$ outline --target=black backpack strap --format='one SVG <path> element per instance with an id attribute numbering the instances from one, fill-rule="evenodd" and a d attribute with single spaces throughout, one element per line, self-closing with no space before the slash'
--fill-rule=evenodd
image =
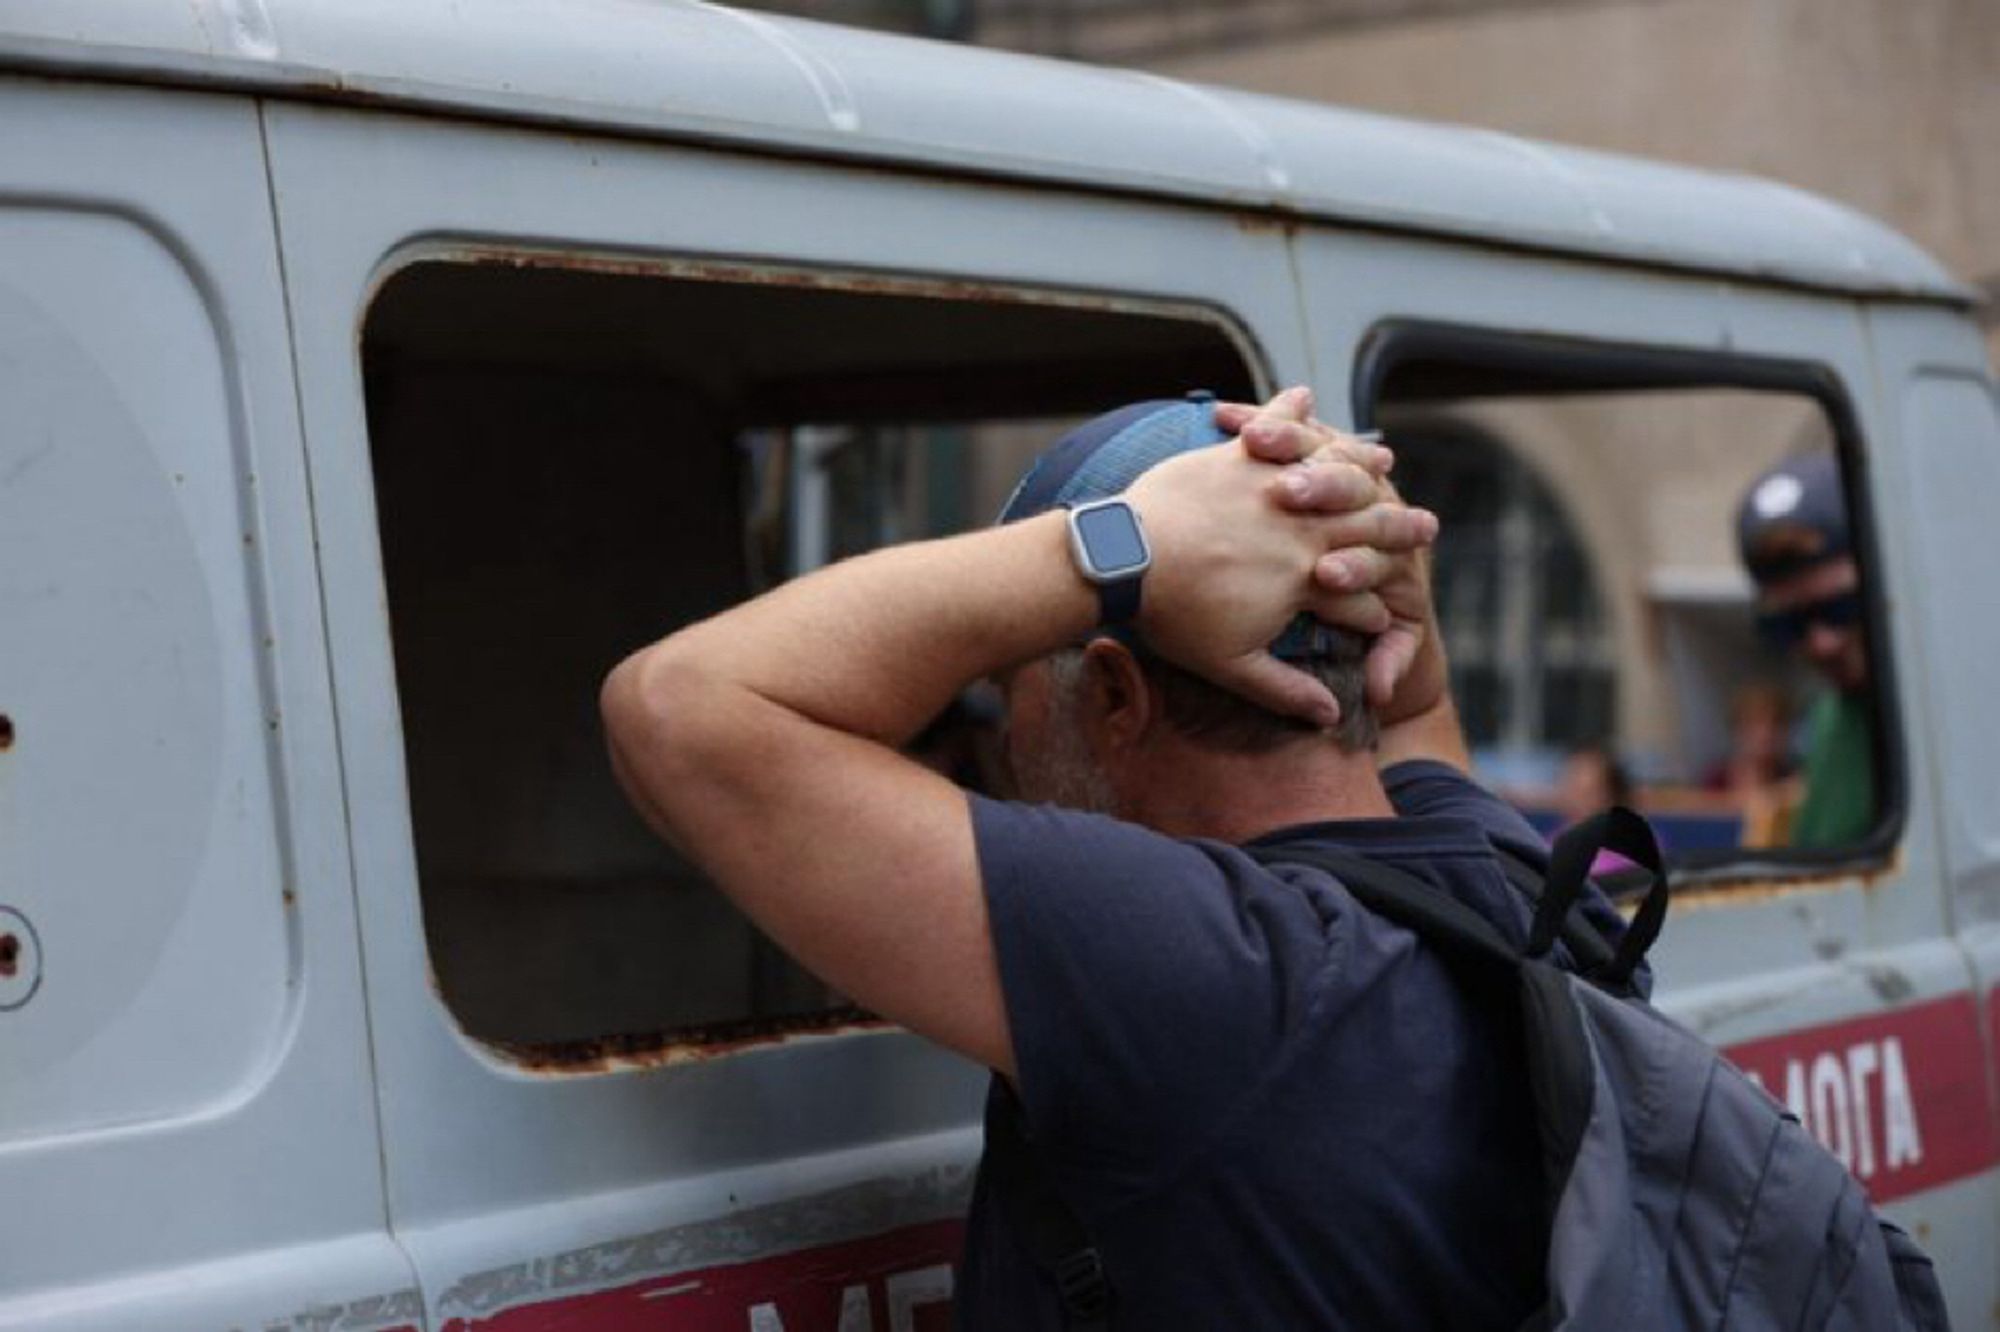
<path id="1" fill-rule="evenodd" d="M 991 1101 L 987 1118 L 985 1162 L 1011 1224 L 1035 1266 L 1054 1283 L 1068 1332 L 1107 1332 L 1114 1303 L 1113 1292 L 1099 1252 L 1080 1218 L 1054 1190 L 1043 1158 L 1028 1137 L 1023 1110 L 1013 1090 L 1001 1083 Z"/>
<path id="2" fill-rule="evenodd" d="M 1515 984 L 1525 1035 L 1526 1075 L 1535 1109 L 1544 1180 L 1544 1204 L 1549 1220 L 1554 1217 L 1591 1112 L 1594 1087 L 1589 1044 L 1562 972 L 1552 965 L 1533 962 L 1484 917 L 1447 892 L 1401 867 L 1322 844 L 1245 847 L 1245 851 L 1264 865 L 1305 864 L 1331 874 L 1366 909 L 1412 931 L 1446 957 L 1476 958 L 1490 977 L 1505 977 Z M 1609 950 L 1600 937 L 1597 948 Z"/>
<path id="3" fill-rule="evenodd" d="M 1560 937 L 1580 973 L 1589 974 L 1609 963 L 1613 956 L 1613 946 L 1600 929 L 1579 911 L 1573 911 L 1562 922 Z M 1518 854 L 1496 843 L 1494 848 L 1504 874 L 1532 908 L 1538 907 L 1546 891 L 1545 873 Z"/>
<path id="4" fill-rule="evenodd" d="M 1667 878 L 1657 841 L 1647 821 L 1625 806 L 1614 806 L 1580 821 L 1559 835 L 1552 848 L 1547 882 L 1536 910 L 1526 954 L 1531 957 L 1545 956 L 1559 934 L 1569 943 L 1575 908 L 1587 890 L 1591 865 L 1600 851 L 1609 850 L 1625 857 L 1649 872 L 1653 879 L 1635 916 L 1609 959 L 1585 969 L 1592 979 L 1611 987 L 1629 987 L 1633 972 L 1660 932 L 1668 905 Z"/>
<path id="5" fill-rule="evenodd" d="M 1244 847 L 1246 853 L 1263 865 L 1300 864 L 1320 869 L 1336 878 L 1363 907 L 1416 933 L 1439 949 L 1513 967 L 1520 961 L 1520 951 L 1485 917 L 1414 873 L 1395 865 L 1322 844 L 1302 844 Z"/>
<path id="6" fill-rule="evenodd" d="M 1341 880 L 1363 905 L 1433 939 L 1432 917 L 1442 915 L 1437 924 L 1454 935 L 1476 934 L 1505 951 L 1510 960 L 1519 953 L 1486 919 L 1422 879 L 1397 866 L 1327 846 L 1287 845 L 1280 847 L 1250 846 L 1244 850 L 1265 865 L 1288 862 L 1312 864 Z M 1582 974 L 1593 975 L 1610 965 L 1616 956 L 1612 942 L 1574 906 L 1583 893 L 1585 879 L 1576 880 L 1564 897 L 1569 905 L 1560 918 L 1559 935 Z M 1539 914 L 1550 893 L 1545 877 L 1523 858 L 1496 846 L 1496 853 L 1506 877 Z M 1425 903 L 1420 916 L 1409 916 L 1410 901 Z M 1586 877 L 1597 847 L 1581 858 Z M 1531 944 L 1527 954 L 1536 957 L 1548 951 L 1547 943 L 1538 949 Z"/>

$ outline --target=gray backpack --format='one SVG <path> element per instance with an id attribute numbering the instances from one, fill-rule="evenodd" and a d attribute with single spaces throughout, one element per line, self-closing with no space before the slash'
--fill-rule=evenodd
<path id="1" fill-rule="evenodd" d="M 1546 1300 L 1522 1332 L 1663 1332 L 1686 1329 L 1803 1332 L 1942 1332 L 1950 1326 L 1931 1262 L 1902 1230 L 1876 1216 L 1859 1184 L 1784 1108 L 1710 1047 L 1646 1003 L 1638 969 L 1666 916 L 1668 891 L 1657 845 L 1643 818 L 1617 807 L 1566 832 L 1553 849 L 1546 879 L 1519 862 L 1507 865 L 1509 877 L 1531 901 L 1535 918 L 1523 948 L 1475 911 L 1411 872 L 1330 847 L 1293 844 L 1248 850 L 1262 862 L 1308 864 L 1333 875 L 1362 906 L 1418 934 L 1495 1011 L 1517 1010 L 1522 1021 L 1550 1228 Z M 1116 1283 L 1080 1222 L 1055 1193 L 1021 1124 L 1004 1114 L 989 1124 L 988 1167 L 1010 1177 L 1014 1226 L 1057 1295 L 1071 1332 L 1094 1332 L 1117 1325 Z M 1628 928 L 1607 936 L 1577 911 L 1596 852 L 1608 847 L 1650 871 L 1653 881 Z"/>
<path id="2" fill-rule="evenodd" d="M 1281 858 L 1325 868 L 1365 907 L 1415 932 L 1470 980 L 1513 995 L 1522 1016 L 1551 1223 L 1545 1306 L 1528 1326 L 1577 1332 L 1715 1329 L 1943 1330 L 1949 1323 L 1931 1262 L 1901 1229 L 1877 1216 L 1856 1180 L 1788 1111 L 1705 1043 L 1657 1011 L 1638 993 L 1633 974 L 1665 921 L 1669 893 L 1657 845 L 1643 818 L 1615 807 L 1571 829 L 1556 843 L 1525 948 L 1510 942 L 1484 917 L 1416 876 L 1381 863 L 1313 847 L 1285 846 Z M 1627 930 L 1608 940 L 1575 912 L 1596 852 L 1608 847 L 1652 872 L 1652 882 Z"/>

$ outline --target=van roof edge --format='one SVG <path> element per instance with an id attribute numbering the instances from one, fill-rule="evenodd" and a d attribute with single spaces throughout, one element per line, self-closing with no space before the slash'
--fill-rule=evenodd
<path id="1" fill-rule="evenodd" d="M 601 0 L 587 29 L 557 0 L 539 0 L 481 13 L 480 41 L 467 42 L 449 0 L 385 0 L 336 6 L 319 0 L 206 0 L 171 8 L 130 0 L 58 5 L 0 0 L 0 72 L 71 76 L 411 111 L 926 170 L 1229 207 L 1271 216 L 1441 237 L 1850 294 L 1978 305 L 1984 298 L 1898 232 L 1850 208 L 1769 180 L 1669 165 L 1506 135 L 1194 85 L 1153 75 L 738 11 L 711 4 Z"/>

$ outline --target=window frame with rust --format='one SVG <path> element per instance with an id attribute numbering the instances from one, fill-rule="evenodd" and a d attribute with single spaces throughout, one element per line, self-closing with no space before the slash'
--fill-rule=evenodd
<path id="1" fill-rule="evenodd" d="M 1378 405 L 1399 369 L 1428 363 L 1470 372 L 1469 384 L 1498 383 L 1510 395 L 1687 389 L 1739 389 L 1801 396 L 1814 402 L 1825 416 L 1839 462 L 1862 598 L 1874 709 L 1875 820 L 1864 837 L 1834 847 L 1782 846 L 1683 852 L 1670 858 L 1677 885 L 1822 878 L 1832 871 L 1866 871 L 1891 863 L 1908 818 L 1909 780 L 1896 662 L 1890 646 L 1878 520 L 1871 503 L 1866 450 L 1860 421 L 1844 383 L 1834 368 L 1816 361 L 1728 352 L 1716 353 L 1624 342 L 1512 332 L 1432 320 L 1391 318 L 1376 323 L 1363 335 L 1354 357 L 1349 399 L 1358 430 L 1376 426 Z"/>
<path id="2" fill-rule="evenodd" d="M 391 558 L 395 524 L 407 532 L 415 518 L 406 501 L 387 502 L 381 452 L 415 440 L 408 423 L 378 423 L 376 394 L 384 387 L 405 387 L 435 364 L 449 369 L 460 352 L 446 332 L 419 327 L 428 314 L 422 299 L 440 302 L 463 280 L 493 284 L 480 299 L 489 313 L 513 304 L 530 318 L 513 325 L 486 325 L 475 344 L 462 351 L 469 363 L 529 365 L 554 380 L 590 373 L 595 364 L 547 331 L 563 321 L 531 314 L 532 302 L 559 299 L 591 282 L 656 283 L 659 306 L 644 317 L 675 319 L 676 301 L 730 305 L 745 329 L 757 327 L 763 300 L 788 310 L 823 308 L 836 312 L 824 325 L 835 339 L 841 326 L 897 301 L 910 322 L 890 325 L 880 344 L 892 349 L 902 344 L 931 353 L 924 331 L 943 327 L 962 340 L 963 358 L 913 356 L 915 370 L 856 376 L 850 384 L 831 383 L 829 402 L 854 407 L 857 421 L 880 426 L 899 419 L 880 412 L 883 387 L 902 372 L 911 386 L 909 424 L 931 421 L 925 412 L 950 397 L 951 384 L 979 374 L 1006 370 L 1003 329 L 1044 309 L 1076 330 L 1098 330 L 1111 341 L 1121 328 L 1129 330 L 1127 350 L 1110 349 L 1103 373 L 1123 383 L 1134 360 L 1151 360 L 1148 326 L 1188 349 L 1195 360 L 1227 358 L 1243 383 L 1257 389 L 1271 382 L 1270 361 L 1249 318 L 1229 308 L 1195 300 L 1051 289 L 1030 284 L 1006 284 L 1005 300 L 994 298 L 995 286 L 778 263 L 712 262 L 685 256 L 607 256 L 489 244 L 441 246 L 428 243 L 410 247 L 378 273 L 361 316 L 357 348 L 364 361 L 364 387 L 369 399 L 370 484 L 376 495 L 378 539 L 383 542 L 382 565 L 392 604 L 398 576 L 423 567 Z M 536 1071 L 585 1074 L 715 1057 L 745 1048 L 822 1035 L 882 1029 L 886 1024 L 839 1002 L 795 1012 L 765 1009 L 754 984 L 746 991 L 748 1011 L 708 1015 L 703 1001 L 684 1005 L 694 1016 L 649 1025 L 626 1023 L 605 1031 L 588 1022 L 524 1039 L 493 1021 L 470 1021 L 445 980 L 438 949 L 456 947 L 432 936 L 437 861 L 428 861 L 426 828 L 446 827 L 444 856 L 451 856 L 452 823 L 463 816 L 423 818 L 413 792 L 408 825 L 417 862 L 416 888 L 424 913 L 423 945 L 437 1000 L 459 1032 L 508 1064 Z M 406 671 L 409 627 L 396 624 L 391 604 L 397 699 L 405 714 L 401 737 L 406 772 L 414 775 L 421 764 L 408 715 L 418 704 Z M 1066 365 L 1032 389 L 1040 398 L 1021 417 L 1073 412 L 1082 407 L 1079 384 Z M 452 270 L 438 288 L 400 287 L 406 301 L 414 290 L 418 299 L 403 307 L 405 324 L 374 323 L 403 279 L 426 268 Z M 672 350 L 660 354 L 667 370 L 696 382 L 711 353 L 704 349 L 679 359 Z M 720 415 L 735 424 L 704 442 L 718 444 L 766 423 L 731 415 L 725 408 Z M 483 862 L 454 865 L 446 878 L 479 878 L 497 872 Z M 791 407 L 784 429 L 823 422 L 809 407 Z M 817 391 L 818 362 L 808 358 L 789 371 Z M 559 888 L 564 879 L 558 850 L 552 869 L 526 870 L 530 878 L 547 878 Z M 413 346 L 420 354 L 428 347 L 444 358 L 435 362 L 404 355 Z M 589 883 L 587 868 L 580 860 L 569 881 Z M 748 509 L 737 512 L 739 542 L 747 533 Z M 525 428 L 515 447 L 526 447 L 533 428 Z M 983 323 L 987 310 L 1001 311 L 993 324 Z M 1093 411 L 1118 404 L 1091 400 Z M 418 329 L 410 345 L 397 340 Z M 642 291 L 634 299 L 642 302 L 656 298 Z M 920 311 L 911 301 L 935 302 Z M 382 364 L 394 367 L 386 376 L 377 373 Z M 754 595 L 759 585 L 753 580 L 745 595 Z M 434 772 L 426 789 L 438 787 Z M 715 935 L 719 944 L 736 936 Z M 674 1006 L 662 998 L 661 1012 Z M 1075 373 L 1088 376 L 1090 364 Z"/>

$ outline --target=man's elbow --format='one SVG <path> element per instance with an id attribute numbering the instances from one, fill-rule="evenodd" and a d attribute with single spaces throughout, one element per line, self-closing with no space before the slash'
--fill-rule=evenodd
<path id="1" fill-rule="evenodd" d="M 624 659 L 608 674 L 600 690 L 599 705 L 606 738 L 614 756 L 623 759 L 645 754 L 648 767 L 692 756 L 703 743 L 699 721 L 707 713 L 700 701 L 701 681 L 664 642 L 646 647 Z"/>

